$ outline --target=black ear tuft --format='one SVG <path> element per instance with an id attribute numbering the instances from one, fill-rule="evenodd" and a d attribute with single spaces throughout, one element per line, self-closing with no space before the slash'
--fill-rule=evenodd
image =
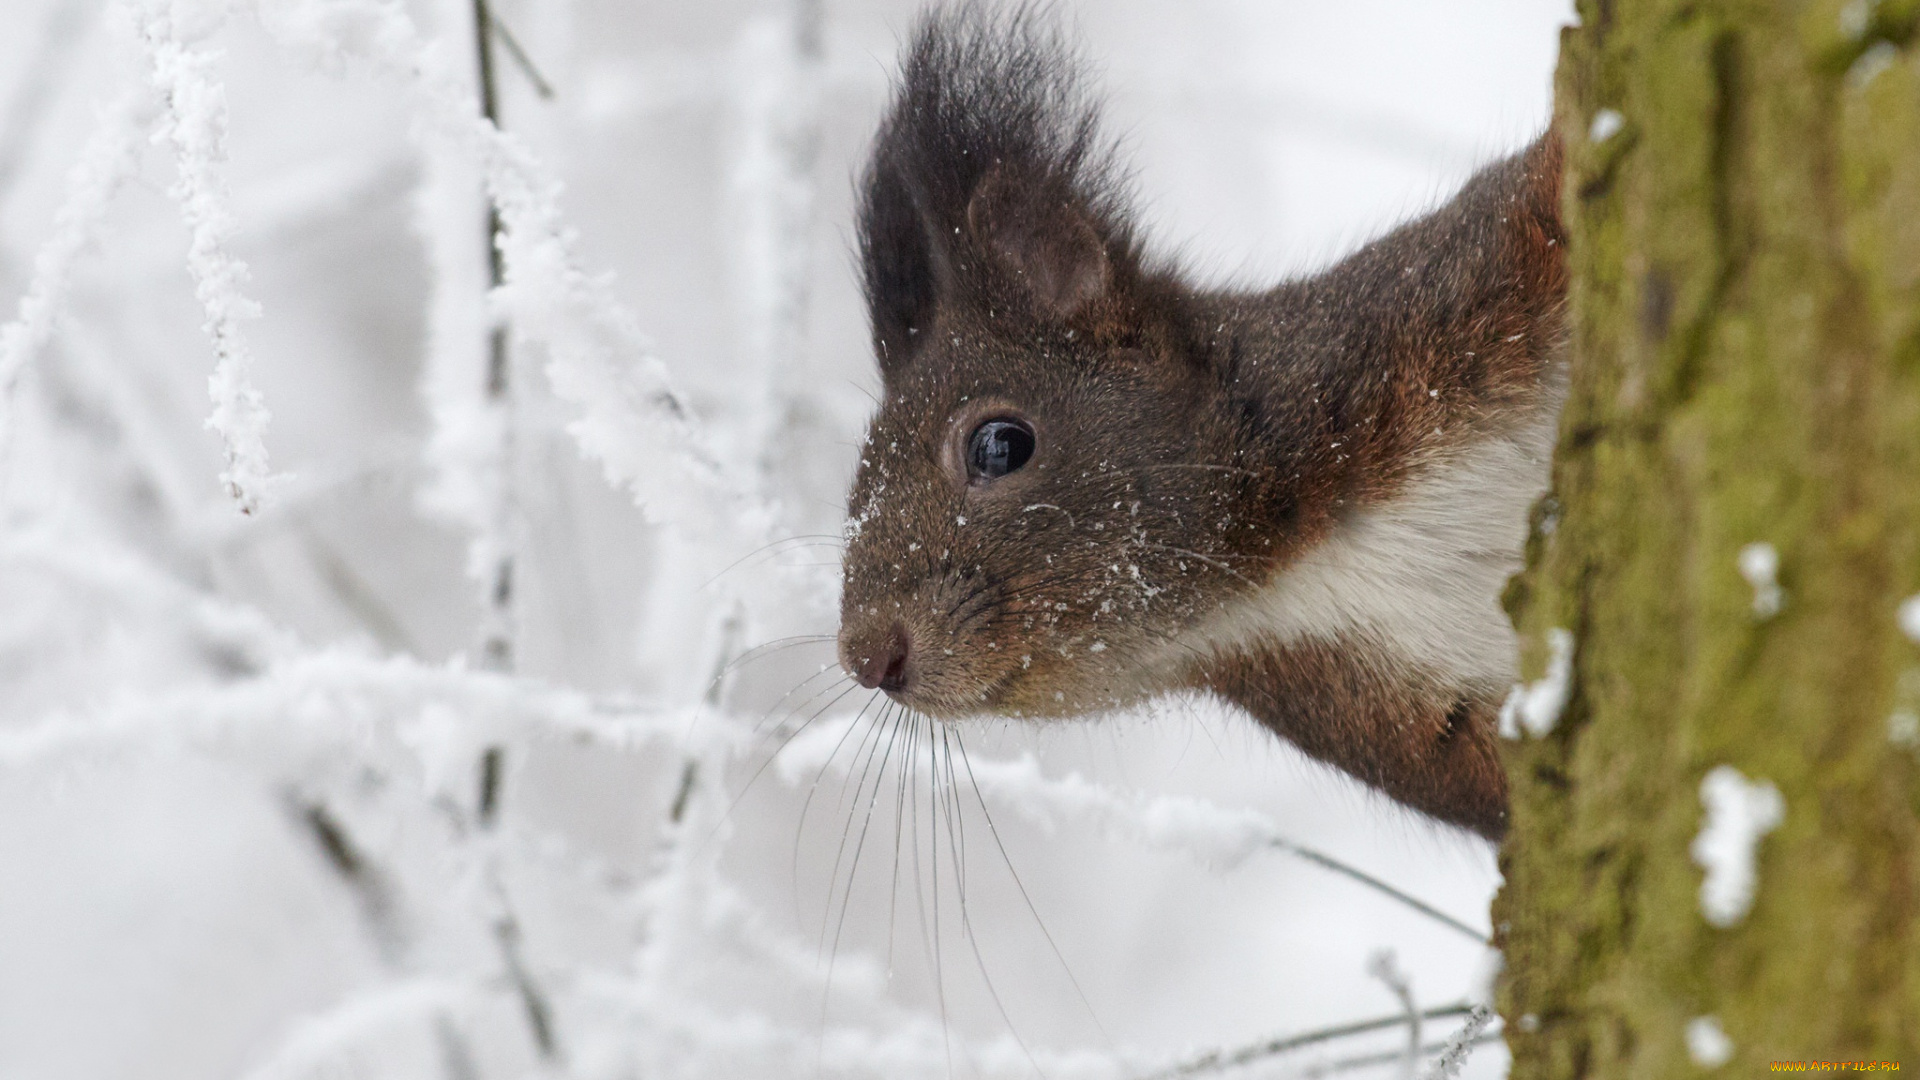
<path id="1" fill-rule="evenodd" d="M 859 242 L 872 330 L 883 373 L 908 360 L 942 304 L 985 303 L 1010 281 L 1029 292 L 1039 313 L 1064 318 L 1110 287 L 1117 264 L 1136 258 L 1113 146 L 1098 133 L 1098 109 L 1085 91 L 1085 63 L 1052 26 L 1048 8 L 1027 3 L 997 15 L 975 2 L 927 12 L 916 28 L 891 109 L 881 126 L 860 186 Z"/>
<path id="2" fill-rule="evenodd" d="M 876 155 L 865 177 L 858 223 L 863 279 L 875 349 L 883 374 L 910 357 L 916 334 L 930 323 L 935 300 L 934 252 L 910 188 L 894 168 Z"/>

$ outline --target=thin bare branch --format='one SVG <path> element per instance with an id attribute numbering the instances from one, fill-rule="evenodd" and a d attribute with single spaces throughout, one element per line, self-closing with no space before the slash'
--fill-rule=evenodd
<path id="1" fill-rule="evenodd" d="M 391 971 L 405 975 L 413 969 L 412 944 L 386 874 L 362 850 L 345 825 L 323 801 L 292 799 L 289 806 L 296 819 L 312 837 L 329 868 L 341 879 L 358 903 L 365 925 L 385 966 Z M 446 1080 L 475 1080 L 477 1073 L 469 1044 L 451 1015 L 441 1008 L 432 1016 Z"/>
<path id="2" fill-rule="evenodd" d="M 542 1061 L 557 1061 L 561 1054 L 555 1031 L 552 1008 L 544 992 L 531 975 L 524 958 L 518 921 L 509 915 L 498 920 L 494 927 L 495 938 L 517 997 L 521 1001 L 531 1037 Z M 504 892 L 500 897 L 504 905 Z"/>
<path id="3" fill-rule="evenodd" d="M 483 837 L 480 858 L 492 905 L 492 928 L 494 941 L 514 993 L 520 1000 L 531 1040 L 541 1060 L 556 1063 L 562 1056 L 553 1018 L 553 1009 L 546 994 L 534 977 L 524 955 L 520 925 L 503 880 L 498 849 L 489 837 Z M 505 756 L 504 749 L 496 744 L 485 749 L 480 757 L 475 823 L 483 834 L 492 833 L 498 824 Z"/>
<path id="4" fill-rule="evenodd" d="M 1368 973 L 1383 983 L 1401 1003 L 1408 1028 L 1408 1046 L 1403 1060 L 1402 1073 L 1406 1080 L 1414 1080 L 1419 1065 L 1421 1042 L 1421 1018 L 1408 976 L 1399 968 L 1393 950 L 1384 949 L 1374 954 L 1368 965 Z"/>
<path id="5" fill-rule="evenodd" d="M 1307 1068 L 1300 1074 L 1304 1078 L 1316 1078 L 1389 1064 L 1403 1057 L 1403 1051 L 1389 1051 L 1350 1057 Z M 1479 1035 L 1465 1045 L 1470 1048 L 1501 1040 L 1502 1036 L 1496 1033 Z M 1422 1054 L 1442 1054 L 1453 1044 L 1449 1043 L 1432 1043 L 1420 1048 Z"/>
<path id="6" fill-rule="evenodd" d="M 1277 838 L 1269 842 L 1270 846 L 1354 880 L 1484 945 L 1491 945 L 1490 935 L 1460 920 L 1453 917 L 1369 874 L 1316 850 L 1287 840 Z"/>
<path id="7" fill-rule="evenodd" d="M 494 15 L 491 19 L 491 30 L 507 48 L 509 54 L 542 100 L 552 100 L 556 95 L 551 84 L 540 72 L 530 57 L 504 22 Z"/>
<path id="8" fill-rule="evenodd" d="M 1235 1049 L 1214 1050 L 1174 1066 L 1142 1076 L 1138 1080 L 1171 1080 L 1222 1073 L 1270 1058 L 1324 1043 L 1394 1028 L 1407 1023 L 1408 1017 L 1403 1013 L 1263 1041 Z M 1465 1002 L 1425 1009 L 1418 1014 L 1422 1020 L 1435 1020 L 1472 1014 L 1478 1006 Z"/>
<path id="9" fill-rule="evenodd" d="M 485 387 L 488 406 L 501 412 L 498 488 L 485 538 L 495 560 L 487 570 L 486 614 L 481 631 L 481 663 L 490 670 L 513 671 L 515 659 L 515 553 L 511 538 L 514 513 L 514 434 L 509 327 L 497 322 L 489 332 Z M 488 0 L 473 0 L 478 88 L 482 116 L 497 129 L 501 126 L 492 45 L 496 25 Z M 485 222 L 489 290 L 497 290 L 505 283 L 504 240 L 505 225 L 497 202 L 489 194 Z"/>

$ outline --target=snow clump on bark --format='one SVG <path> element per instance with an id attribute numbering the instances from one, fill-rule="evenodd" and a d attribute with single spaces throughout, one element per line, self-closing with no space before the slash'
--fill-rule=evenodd
<path id="1" fill-rule="evenodd" d="M 1768 781 L 1749 781 L 1731 765 L 1720 765 L 1707 774 L 1701 785 L 1701 797 L 1707 820 L 1691 846 L 1692 860 L 1706 871 L 1700 890 L 1701 911 L 1708 922 L 1717 927 L 1731 927 L 1743 919 L 1754 900 L 1756 851 L 1761 838 L 1779 825 L 1784 816 L 1784 802 L 1776 787 Z"/>

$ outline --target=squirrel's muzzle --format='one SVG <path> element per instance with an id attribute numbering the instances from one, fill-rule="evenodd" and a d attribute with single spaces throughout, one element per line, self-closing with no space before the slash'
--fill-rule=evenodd
<path id="1" fill-rule="evenodd" d="M 863 687 L 894 693 L 901 693 L 908 687 L 912 649 L 910 634 L 903 622 L 896 619 L 889 623 L 879 620 L 844 626 L 840 634 L 839 649 L 842 667 Z"/>

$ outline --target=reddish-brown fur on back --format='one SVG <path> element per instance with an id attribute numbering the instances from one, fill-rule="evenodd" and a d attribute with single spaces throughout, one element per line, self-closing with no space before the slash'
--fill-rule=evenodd
<path id="1" fill-rule="evenodd" d="M 1313 758 L 1334 764 L 1395 800 L 1451 822 L 1468 824 L 1486 833 L 1505 818 L 1507 786 L 1492 739 L 1498 702 L 1464 695 L 1440 682 L 1406 678 L 1390 658 L 1379 655 L 1369 643 L 1350 640 L 1282 646 L 1211 662 L 1199 674 L 1204 685 L 1246 709 Z"/>
<path id="2" fill-rule="evenodd" d="M 1233 701 L 1304 750 L 1414 808 L 1494 837 L 1504 828 L 1505 789 L 1492 745 L 1494 715 L 1511 674 L 1509 631 L 1493 607 L 1493 565 L 1519 537 L 1473 523 L 1476 497 L 1504 522 L 1545 477 L 1534 449 L 1554 410 L 1566 271 L 1558 222 L 1559 146 L 1552 136 L 1477 175 L 1452 202 L 1374 242 L 1321 275 L 1258 292 L 1200 291 L 1143 255 L 1109 146 L 1102 140 L 1072 52 L 1027 9 L 996 19 L 969 7 L 924 20 L 862 184 L 861 254 L 884 391 L 851 493 L 841 652 L 849 671 L 930 715 L 1080 716 L 1172 689 L 1202 689 Z M 997 477 L 970 468 L 971 441 L 992 420 L 1032 433 L 1032 457 Z M 1403 613 L 1385 582 L 1405 546 L 1425 575 L 1411 578 Z M 1462 626 L 1487 639 L 1461 654 L 1444 639 Z M 1377 583 L 1368 567 L 1341 564 L 1389 552 Z M 1474 588 L 1455 587 L 1454 557 Z"/>

